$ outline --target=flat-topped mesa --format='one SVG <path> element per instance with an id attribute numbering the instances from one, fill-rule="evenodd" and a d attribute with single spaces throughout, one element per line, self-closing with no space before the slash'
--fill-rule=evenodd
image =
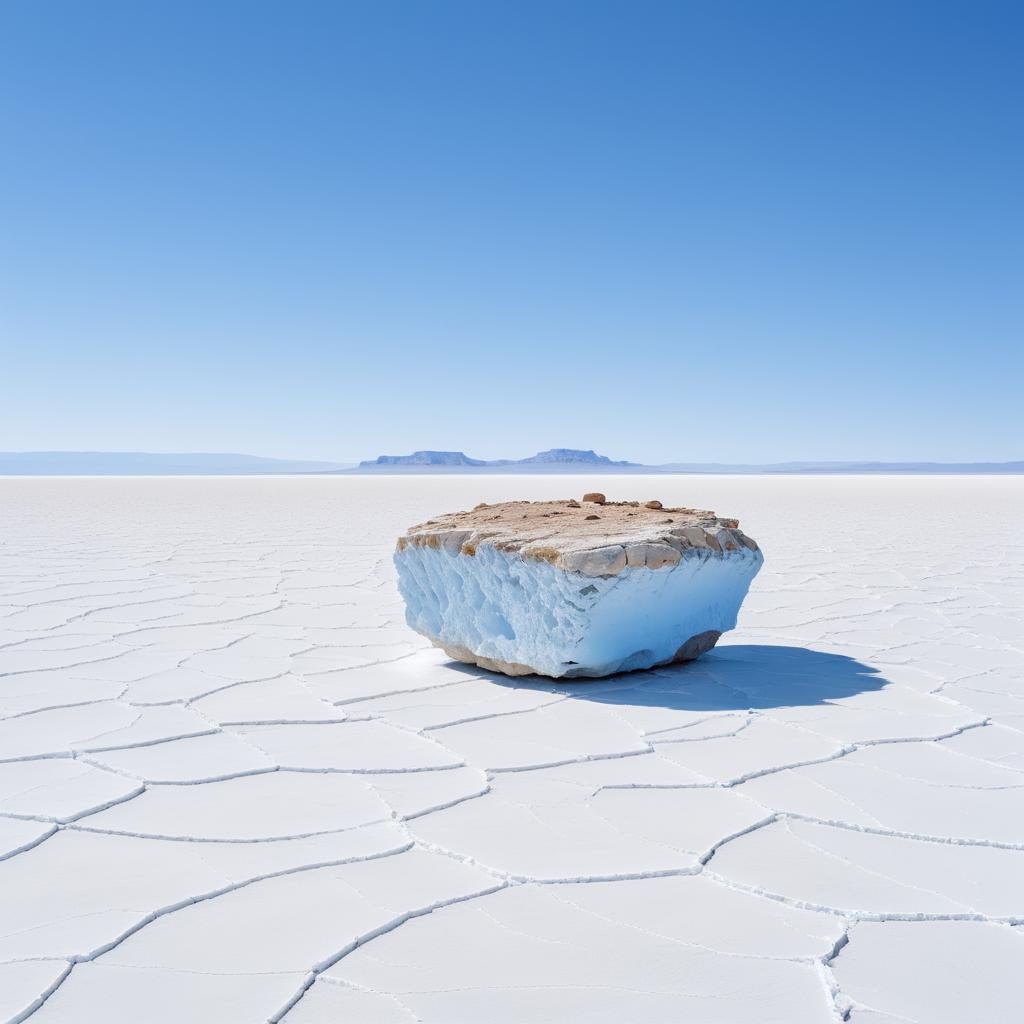
<path id="1" fill-rule="evenodd" d="M 739 607 L 763 560 L 757 544 L 739 530 L 737 521 L 690 508 L 664 508 L 659 501 L 607 502 L 603 494 L 589 493 L 583 501 L 507 502 L 439 516 L 409 529 L 397 542 L 395 560 L 409 625 L 456 659 L 512 675 L 597 676 L 695 658 L 714 646 L 723 631 L 734 628 Z"/>

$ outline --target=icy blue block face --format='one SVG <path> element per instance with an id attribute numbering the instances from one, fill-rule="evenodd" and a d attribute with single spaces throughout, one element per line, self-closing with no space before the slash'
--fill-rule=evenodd
<path id="1" fill-rule="evenodd" d="M 646 668 L 673 660 L 690 639 L 733 629 L 741 603 L 764 559 L 759 551 L 745 549 L 725 555 L 692 551 L 677 564 L 657 569 L 629 568 L 613 576 L 591 577 L 481 545 L 473 556 L 436 547 L 408 545 L 394 554 L 408 624 L 457 658 L 515 665 L 548 676 L 601 676 L 620 671 Z"/>

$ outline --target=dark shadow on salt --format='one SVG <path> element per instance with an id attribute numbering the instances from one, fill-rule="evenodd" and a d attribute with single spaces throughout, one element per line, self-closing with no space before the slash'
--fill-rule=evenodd
<path id="1" fill-rule="evenodd" d="M 538 676 L 510 677 L 453 662 L 452 667 L 511 688 L 561 692 L 576 699 L 611 705 L 647 706 L 692 711 L 737 710 L 811 706 L 883 688 L 888 682 L 876 669 L 847 656 L 798 647 L 742 644 L 722 644 L 696 661 L 595 679 L 561 681 Z"/>

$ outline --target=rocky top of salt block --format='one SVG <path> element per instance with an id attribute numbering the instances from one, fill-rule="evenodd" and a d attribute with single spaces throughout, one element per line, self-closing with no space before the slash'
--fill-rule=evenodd
<path id="1" fill-rule="evenodd" d="M 602 494 L 590 493 L 583 500 L 521 501 L 478 505 L 471 510 L 446 514 L 410 528 L 398 541 L 399 552 L 409 546 L 425 546 L 473 557 L 482 545 L 533 560 L 548 562 L 564 570 L 590 576 L 615 576 L 628 567 L 656 569 L 677 564 L 686 556 L 721 556 L 758 550 L 757 544 L 738 529 L 738 522 L 705 510 L 663 507 L 659 501 L 607 502 Z"/>

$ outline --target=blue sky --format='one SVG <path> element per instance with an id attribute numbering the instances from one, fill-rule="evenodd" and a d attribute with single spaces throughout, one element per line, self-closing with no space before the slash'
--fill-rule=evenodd
<path id="1" fill-rule="evenodd" d="M 0 11 L 0 450 L 66 449 L 236 452 L 347 460 L 423 447 L 464 449 L 480 457 L 520 456 L 548 446 L 593 447 L 614 457 L 650 461 L 758 461 L 853 458 L 967 460 L 1022 458 L 1024 89 L 1021 5 L 980 2 L 618 2 L 126 3 L 9 0 Z"/>

